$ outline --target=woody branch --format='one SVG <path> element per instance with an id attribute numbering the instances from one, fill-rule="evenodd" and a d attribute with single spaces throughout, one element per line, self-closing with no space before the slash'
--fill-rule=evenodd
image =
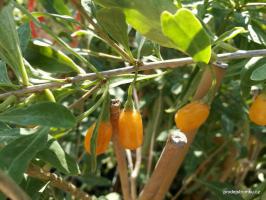
<path id="1" fill-rule="evenodd" d="M 76 77 L 69 77 L 57 82 L 52 82 L 35 85 L 26 87 L 22 89 L 7 92 L 0 94 L 0 100 L 12 95 L 21 96 L 29 93 L 33 93 L 40 92 L 46 89 L 60 88 L 64 85 L 83 81 L 88 80 L 94 80 L 98 77 L 96 73 L 87 73 L 87 74 L 75 76 Z M 140 71 L 153 70 L 153 69 L 174 68 L 180 67 L 194 63 L 192 57 L 186 57 L 184 58 L 172 59 L 161 61 L 145 63 L 137 69 Z M 248 58 L 252 57 L 261 56 L 266 56 L 266 49 L 262 49 L 260 50 L 251 50 L 245 51 L 241 50 L 231 53 L 225 53 L 217 55 L 217 61 L 220 62 L 236 59 Z M 135 66 L 128 66 L 126 67 L 110 70 L 100 72 L 103 76 L 107 78 L 112 76 L 130 73 L 135 72 Z"/>

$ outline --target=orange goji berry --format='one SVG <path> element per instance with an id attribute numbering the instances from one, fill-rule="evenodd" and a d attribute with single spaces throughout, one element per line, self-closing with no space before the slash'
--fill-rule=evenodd
<path id="1" fill-rule="evenodd" d="M 189 132 L 198 128 L 207 120 L 210 110 L 208 105 L 199 101 L 195 101 L 186 105 L 177 111 L 175 115 L 175 121 L 177 128 L 178 128 L 183 132 Z"/>
<path id="2" fill-rule="evenodd" d="M 265 94 L 261 94 L 257 96 L 249 109 L 249 117 L 251 121 L 258 125 L 265 126 L 266 124 L 266 96 Z"/>
<path id="3" fill-rule="evenodd" d="M 111 139 L 112 133 L 112 126 L 110 122 L 111 121 L 102 121 L 99 125 L 97 138 L 96 147 L 96 155 L 98 155 L 104 153 L 108 147 L 109 143 Z M 96 124 L 94 123 L 87 131 L 85 138 L 84 144 L 86 152 L 90 154 L 90 141 Z"/>
<path id="4" fill-rule="evenodd" d="M 133 108 L 134 109 L 124 109 L 120 114 L 118 124 L 118 130 L 119 128 L 118 135 L 119 141 L 122 147 L 128 149 L 134 150 L 141 146 L 143 141 L 143 131 L 142 118 L 140 112 Z"/>

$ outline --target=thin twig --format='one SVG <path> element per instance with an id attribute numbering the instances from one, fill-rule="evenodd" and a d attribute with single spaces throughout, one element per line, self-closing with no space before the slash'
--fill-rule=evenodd
<path id="1" fill-rule="evenodd" d="M 70 77 L 63 79 L 59 82 L 51 82 L 32 86 L 26 87 L 22 89 L 8 92 L 0 94 L 0 99 L 3 99 L 11 95 L 21 96 L 29 93 L 33 93 L 42 91 L 45 89 L 59 88 L 64 85 L 71 83 L 74 83 L 87 80 L 94 80 L 98 77 L 96 73 L 87 73 L 89 74 L 79 75 L 74 77 Z M 194 63 L 191 57 L 187 57 L 185 58 L 180 58 L 154 62 L 145 63 L 137 69 L 140 71 L 153 70 L 153 69 L 174 68 L 180 67 Z M 220 54 L 219 53 L 217 61 L 226 61 L 236 59 L 246 58 L 260 56 L 266 56 L 266 48 L 261 50 L 238 51 L 237 52 Z M 135 65 L 126 67 L 110 70 L 98 72 L 107 78 L 112 76 L 129 73 L 135 72 Z"/>
<path id="2" fill-rule="evenodd" d="M 0 192 L 1 192 L 8 197 L 13 200 L 30 200 L 30 198 L 15 182 L 8 176 L 3 172 L 0 169 Z"/>
<path id="3" fill-rule="evenodd" d="M 99 83 L 93 87 L 88 91 L 80 98 L 76 101 L 72 103 L 72 104 L 68 106 L 69 109 L 78 107 L 80 105 L 84 103 L 96 90 L 100 87 L 101 83 Z"/>
<path id="4" fill-rule="evenodd" d="M 118 56 L 107 54 L 105 53 L 92 51 L 88 49 L 81 49 L 78 48 L 74 50 L 76 51 L 80 54 L 83 55 L 87 55 L 97 57 L 109 59 L 120 61 L 122 62 L 123 60 L 123 58 Z"/>
<path id="5" fill-rule="evenodd" d="M 63 191 L 68 192 L 76 198 L 74 199 L 87 200 L 91 200 L 91 197 L 86 193 L 77 188 L 76 187 L 76 186 L 71 183 L 67 182 L 57 175 L 53 173 L 47 172 L 37 166 L 31 164 L 27 171 L 27 174 L 31 177 L 33 177 L 41 180 L 47 182 L 49 181 L 51 186 L 55 187 Z"/>
<path id="6" fill-rule="evenodd" d="M 131 200 L 130 195 L 130 189 L 128 177 L 128 172 L 126 160 L 125 152 L 120 145 L 117 137 L 119 136 L 117 135 L 118 129 L 118 120 L 120 112 L 120 101 L 118 100 L 112 100 L 111 107 L 111 119 L 113 131 L 112 142 L 113 140 L 115 155 L 116 157 L 118 170 L 121 183 L 122 191 L 123 195 L 123 199 L 127 200 Z"/>

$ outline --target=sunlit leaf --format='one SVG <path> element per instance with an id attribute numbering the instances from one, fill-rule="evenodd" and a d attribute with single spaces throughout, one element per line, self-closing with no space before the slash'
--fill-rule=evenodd
<path id="1" fill-rule="evenodd" d="M 208 63 L 211 57 L 211 47 L 210 40 L 206 32 L 197 18 L 193 14 L 190 10 L 182 8 L 180 9 L 173 15 L 167 11 L 163 12 L 161 18 L 162 28 L 164 35 L 168 37 L 175 44 L 175 48 L 184 52 L 192 56 L 194 61 Z"/>
<path id="2" fill-rule="evenodd" d="M 176 11 L 176 7 L 171 0 L 155 0 L 157 1 L 151 0 L 133 0 L 135 1 L 127 0 L 119 0 L 115 1 L 111 0 L 93 0 L 98 4 L 105 7 L 112 7 L 121 8 L 125 14 L 127 22 L 134 28 L 141 33 L 141 34 L 163 46 L 170 47 L 174 47 L 174 44 L 166 37 L 163 35 L 160 20 L 160 16 L 162 12 L 166 10 L 172 13 Z"/>
<path id="3" fill-rule="evenodd" d="M 242 27 L 234 27 L 234 28 L 224 33 L 220 36 L 219 37 L 215 42 L 215 44 L 219 44 L 220 42 L 224 42 L 232 39 L 238 35 L 239 34 L 243 33 L 247 33 L 247 31 Z"/>

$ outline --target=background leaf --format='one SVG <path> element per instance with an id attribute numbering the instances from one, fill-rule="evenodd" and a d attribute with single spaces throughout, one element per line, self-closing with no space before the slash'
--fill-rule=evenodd
<path id="1" fill-rule="evenodd" d="M 2 149 L 1 148 L 0 155 L 0 159 L 1 161 L 0 166 L 3 170 L 7 171 L 10 176 L 18 183 L 21 182 L 22 178 L 23 178 L 23 174 L 26 170 L 29 163 L 39 151 L 43 149 L 46 146 L 48 133 L 49 128 L 41 128 L 33 134 L 21 137 L 17 139 L 10 143 Z"/>
<path id="2" fill-rule="evenodd" d="M 37 157 L 46 162 L 47 162 L 57 169 L 59 171 L 68 175 L 75 175 L 80 173 L 79 168 L 75 160 L 66 153 L 64 151 L 58 142 L 59 141 L 54 140 L 52 136 L 48 136 L 49 140 L 47 146 L 48 147 L 38 153 Z"/>
<path id="3" fill-rule="evenodd" d="M 226 193 L 226 194 L 223 192 L 234 190 L 236 191 L 236 189 L 232 186 L 228 184 L 218 182 L 210 181 L 212 182 L 207 182 L 203 180 L 198 180 L 201 184 L 205 185 L 208 189 L 214 193 L 217 199 L 222 200 L 228 200 L 226 199 L 235 200 L 243 200 L 243 199 L 240 194 L 234 194 Z"/>
<path id="4" fill-rule="evenodd" d="M 8 111 L 1 113 L 0 114 L 0 121 L 21 125 L 26 125 L 24 126 L 33 125 L 38 125 L 54 127 L 61 128 L 70 128 L 74 126 L 76 122 L 75 118 L 69 110 L 63 106 L 55 103 L 47 102 L 43 102 L 45 103 L 39 103 L 28 106 L 30 107 L 22 108 L 18 108 Z"/>
<path id="5" fill-rule="evenodd" d="M 0 60 L 0 86 L 12 86 L 10 87 L 14 86 L 11 82 L 8 76 L 7 70 L 5 62 L 4 62 Z"/>
<path id="6" fill-rule="evenodd" d="M 30 28 L 29 23 L 26 23 L 22 25 L 18 28 L 18 35 L 20 43 L 20 47 L 23 54 L 26 51 L 28 44 L 31 39 L 31 32 Z"/>
<path id="7" fill-rule="evenodd" d="M 67 6 L 65 4 L 64 0 L 42 0 L 40 1 L 47 11 L 51 13 L 66 15 L 71 15 L 71 13 Z"/>
<path id="8" fill-rule="evenodd" d="M 64 73 L 74 71 L 77 69 L 77 66 L 71 58 L 70 58 L 62 52 L 53 48 L 50 44 L 39 41 L 32 41 L 34 42 L 30 42 L 25 52 L 25 57 L 27 60 L 33 67 L 38 68 L 45 71 L 53 73 Z"/>
<path id="9" fill-rule="evenodd" d="M 5 128 L 0 128 L 0 141 L 1 141 L 0 143 L 4 143 L 15 140 L 16 139 L 20 137 L 21 136 L 20 131 L 21 130 L 17 128 L 3 127 Z"/>
<path id="10" fill-rule="evenodd" d="M 110 180 L 103 177 L 96 176 L 96 175 L 91 174 L 89 175 L 84 177 L 83 180 L 84 181 L 89 185 L 92 187 L 99 186 L 109 186 L 111 185 L 111 181 Z"/>
<path id="11" fill-rule="evenodd" d="M 104 9 L 100 9 L 97 13 L 97 19 L 101 26 L 105 29 L 107 33 L 111 35 L 111 37 L 121 44 L 122 44 L 124 48 L 128 51 L 130 51 L 129 45 L 129 41 L 127 31 L 127 26 L 125 16 L 121 9 L 117 8 L 102 8 Z"/>
<path id="12" fill-rule="evenodd" d="M 263 64 L 263 65 L 259 67 L 253 71 L 250 78 L 252 79 L 250 80 L 258 81 L 262 81 L 266 79 L 266 64 Z"/>
<path id="13" fill-rule="evenodd" d="M 242 69 L 241 71 L 240 78 L 241 82 L 240 85 L 241 91 L 243 95 L 243 96 L 247 96 L 250 92 L 250 89 L 252 85 L 254 85 L 258 84 L 258 81 L 251 80 L 251 76 L 253 72 L 261 66 L 265 64 L 266 58 L 260 57 L 254 57 L 250 59 Z"/>
<path id="14" fill-rule="evenodd" d="M 234 27 L 234 28 L 228 31 L 227 31 L 220 36 L 219 37 L 215 42 L 215 44 L 219 44 L 219 43 L 227 41 L 232 39 L 238 35 L 239 34 L 248 32 L 242 27 Z"/>
<path id="15" fill-rule="evenodd" d="M 18 78 L 21 77 L 22 69 L 24 65 L 20 47 L 18 34 L 16 29 L 16 25 L 12 14 L 13 12 L 13 6 L 9 3 L 8 5 L 3 7 L 0 11 L 0 28 L 1 26 L 0 33 L 0 58 L 12 68 Z"/>

